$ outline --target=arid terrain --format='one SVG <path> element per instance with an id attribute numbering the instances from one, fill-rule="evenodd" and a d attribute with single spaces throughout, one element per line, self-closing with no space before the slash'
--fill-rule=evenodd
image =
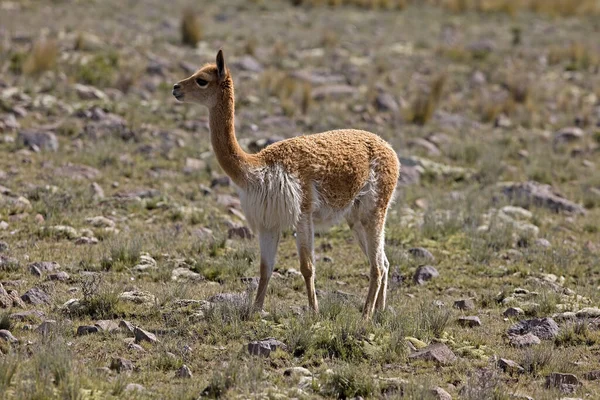
<path id="1" fill-rule="evenodd" d="M 600 3 L 594 0 L 300 1 L 21 0 L 0 2 L 0 399 L 392 398 L 425 399 L 600 399 Z M 236 84 L 236 135 L 245 150 L 255 152 L 280 139 L 339 128 L 372 130 L 392 144 L 403 165 L 386 232 L 386 252 L 391 264 L 387 310 L 366 323 L 360 317 L 368 285 L 369 266 L 345 223 L 315 237 L 319 315 L 308 312 L 304 280 L 300 273 L 293 230 L 283 235 L 263 314 L 250 312 L 259 272 L 258 242 L 242 215 L 238 196 L 210 150 L 207 109 L 175 101 L 171 86 L 214 58 L 221 47 Z"/>

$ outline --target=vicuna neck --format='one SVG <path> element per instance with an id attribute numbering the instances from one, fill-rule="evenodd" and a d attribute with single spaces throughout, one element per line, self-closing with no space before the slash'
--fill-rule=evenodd
<path id="1" fill-rule="evenodd" d="M 234 96 L 233 83 L 230 81 L 224 83 L 225 87 L 221 98 L 213 108 L 209 109 L 209 121 L 211 142 L 218 161 L 225 172 L 237 186 L 245 187 L 249 168 L 250 168 L 251 156 L 243 151 L 238 142 L 235 135 L 234 116 L 235 109 L 234 104 Z"/>

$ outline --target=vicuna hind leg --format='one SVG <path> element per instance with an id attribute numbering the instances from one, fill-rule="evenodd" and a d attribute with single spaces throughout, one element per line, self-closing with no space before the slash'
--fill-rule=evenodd
<path id="1" fill-rule="evenodd" d="M 300 269 L 305 281 L 307 292 L 309 307 L 316 312 L 318 312 L 318 302 L 316 297 L 315 284 L 314 248 L 314 243 L 313 222 L 310 214 L 302 214 L 297 225 L 296 240 L 298 253 L 300 261 Z"/>
<path id="2" fill-rule="evenodd" d="M 385 307 L 385 301 L 387 286 L 387 277 L 388 273 L 386 263 L 386 258 L 384 252 L 384 235 L 383 230 L 384 222 L 384 218 L 374 218 L 369 221 L 362 221 L 366 235 L 366 244 L 367 254 L 370 265 L 370 273 L 369 288 L 363 311 L 363 317 L 368 319 L 373 315 L 376 305 L 376 300 L 379 304 L 378 309 Z"/>
<path id="3" fill-rule="evenodd" d="M 268 284 L 272 274 L 275 262 L 276 254 L 280 236 L 280 232 L 277 230 L 261 230 L 259 233 L 259 237 L 261 257 L 260 262 L 260 278 L 254 305 L 254 309 L 258 311 L 263 309 L 264 302 Z"/>

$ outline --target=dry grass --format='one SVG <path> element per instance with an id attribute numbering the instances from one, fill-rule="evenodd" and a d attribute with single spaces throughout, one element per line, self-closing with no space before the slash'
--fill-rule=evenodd
<path id="1" fill-rule="evenodd" d="M 446 80 L 446 74 L 440 74 L 434 79 L 426 90 L 422 90 L 416 97 L 407 113 L 406 118 L 409 122 L 419 125 L 425 125 L 431 118 L 440 101 Z"/>
<path id="2" fill-rule="evenodd" d="M 39 40 L 34 44 L 30 54 L 25 61 L 22 68 L 24 73 L 30 75 L 35 75 L 54 68 L 55 67 L 59 52 L 58 45 L 56 41 L 52 39 Z"/>
<path id="3" fill-rule="evenodd" d="M 203 32 L 201 24 L 198 17 L 192 8 L 185 9 L 181 18 L 181 40 L 183 44 L 188 46 L 195 47 L 202 38 L 203 36 Z"/>

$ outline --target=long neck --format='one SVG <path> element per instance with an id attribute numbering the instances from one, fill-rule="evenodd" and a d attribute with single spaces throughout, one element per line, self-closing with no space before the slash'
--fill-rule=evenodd
<path id="1" fill-rule="evenodd" d="M 237 185 L 241 187 L 245 187 L 248 170 L 250 166 L 250 155 L 243 151 L 236 139 L 234 121 L 234 97 L 233 84 L 231 83 L 225 90 L 222 97 L 215 107 L 209 109 L 209 121 L 211 142 L 218 161 L 225 172 L 233 181 Z"/>

